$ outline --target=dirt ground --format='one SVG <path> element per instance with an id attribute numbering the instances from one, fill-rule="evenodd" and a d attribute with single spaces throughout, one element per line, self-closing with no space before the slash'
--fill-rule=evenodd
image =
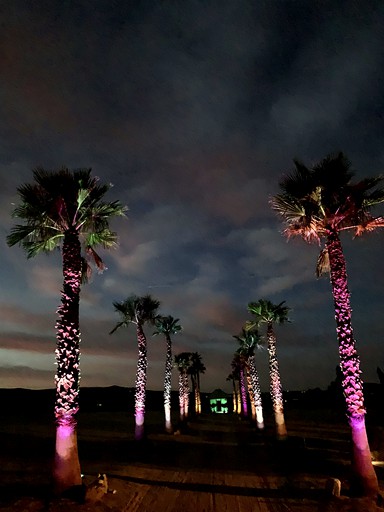
<path id="1" fill-rule="evenodd" d="M 9 512 L 71 511 L 86 512 L 209 512 L 302 512 L 371 511 L 384 509 L 368 500 L 357 500 L 349 496 L 349 433 L 346 425 L 286 417 L 289 434 L 287 442 L 275 442 L 273 425 L 267 423 L 262 433 L 247 421 L 241 421 L 234 415 L 206 415 L 190 421 L 187 428 L 178 435 L 167 435 L 163 433 L 161 412 L 147 414 L 147 440 L 139 444 L 133 440 L 133 419 L 130 414 L 94 412 L 79 416 L 79 450 L 85 486 L 75 495 L 54 499 L 50 492 L 50 472 L 54 441 L 54 428 L 49 417 L 22 418 L 14 415 L 1 418 L 2 452 L 0 458 L 0 511 Z M 332 499 L 326 488 L 332 478 L 340 480 L 342 497 Z M 108 486 L 96 483 L 98 473 L 106 474 Z M 384 470 L 376 467 L 380 483 L 384 485 Z"/>

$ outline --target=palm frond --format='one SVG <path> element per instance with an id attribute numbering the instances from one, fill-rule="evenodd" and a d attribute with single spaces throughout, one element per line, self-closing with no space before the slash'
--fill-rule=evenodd
<path id="1" fill-rule="evenodd" d="M 316 269 L 316 273 L 317 279 L 325 274 L 330 272 L 330 266 L 328 249 L 324 248 L 320 253 L 317 262 Z"/>
<path id="2" fill-rule="evenodd" d="M 356 237 L 360 236 L 364 233 L 366 232 L 370 232 L 380 227 L 384 227 L 384 217 L 375 217 L 377 218 L 372 218 L 368 220 L 365 222 L 353 227 L 355 231 L 355 235 Z"/>
<path id="3" fill-rule="evenodd" d="M 114 328 L 109 332 L 109 334 L 113 334 L 115 332 L 120 328 L 122 327 L 126 327 L 128 324 L 127 322 L 123 321 L 122 322 L 118 322 Z"/>
<path id="4" fill-rule="evenodd" d="M 270 199 L 270 203 L 273 209 L 289 223 L 299 223 L 306 214 L 304 206 L 297 201 L 293 197 L 286 194 L 277 194 Z"/>
<path id="5" fill-rule="evenodd" d="M 107 268 L 102 259 L 91 246 L 87 246 L 86 251 L 87 254 L 95 264 L 100 274 L 101 273 Z"/>
<path id="6" fill-rule="evenodd" d="M 101 246 L 105 248 L 112 248 L 117 246 L 117 234 L 113 232 L 108 229 L 105 229 L 101 231 L 94 231 L 88 232 L 86 238 L 84 242 L 86 248 L 87 247 L 94 248 L 94 247 Z"/>
<path id="7" fill-rule="evenodd" d="M 270 301 L 265 299 L 261 299 L 257 302 L 250 302 L 248 305 L 248 311 L 255 317 L 253 321 L 256 328 L 262 323 L 266 323 L 270 322 L 281 323 L 289 322 L 288 312 L 292 309 L 284 305 L 285 301 L 278 304 L 274 304 Z M 250 330 L 252 323 L 248 321 L 245 325 L 245 330 Z"/>
<path id="8" fill-rule="evenodd" d="M 165 334 L 176 334 L 182 330 L 182 326 L 178 324 L 179 320 L 178 318 L 174 318 L 170 315 L 166 316 L 158 315 L 155 318 L 154 323 L 157 330 L 152 335 Z"/>
<path id="9" fill-rule="evenodd" d="M 295 167 L 294 170 L 284 176 L 279 182 L 279 186 L 283 193 L 299 200 L 311 193 L 315 186 L 314 184 L 313 171 L 305 166 L 304 164 L 297 159 L 294 159 L 294 163 Z"/>

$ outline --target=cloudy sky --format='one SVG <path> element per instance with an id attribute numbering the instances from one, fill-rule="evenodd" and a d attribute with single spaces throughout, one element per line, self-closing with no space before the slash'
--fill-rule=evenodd
<path id="1" fill-rule="evenodd" d="M 318 248 L 296 239 L 288 243 L 281 234 L 282 227 L 267 203 L 282 175 L 292 169 L 292 159 L 297 157 L 309 165 L 338 150 L 346 152 L 359 178 L 384 172 L 383 118 L 384 48 L 384 5 L 382 1 L 310 0 L 40 0 L 35 2 L 16 0 L 0 4 L 0 231 L 0 387 L 48 388 L 53 386 L 56 311 L 62 282 L 60 252 L 27 260 L 20 247 L 7 248 L 5 238 L 14 221 L 10 217 L 19 184 L 32 181 L 32 169 L 39 165 L 48 169 L 90 167 L 99 179 L 114 184 L 107 199 L 118 199 L 129 207 L 128 217 L 112 223 L 120 238 L 119 249 L 102 255 L 109 269 L 84 286 L 81 298 L 82 386 L 135 385 L 136 345 L 134 328 L 121 329 L 111 337 L 108 333 L 119 320 L 111 304 L 133 294 L 151 294 L 161 302 L 160 312 L 179 318 L 184 330 L 174 338 L 174 351 L 199 351 L 207 368 L 201 387 L 208 392 L 217 387 L 231 390 L 226 380 L 236 344 L 232 337 L 249 317 L 246 304 L 264 297 L 276 303 L 286 300 L 292 322 L 277 329 L 281 375 L 284 389 L 326 388 L 335 375 L 338 355 L 329 279 L 314 278 Z M 382 256 L 384 233 L 379 232 L 358 240 L 343 239 L 352 294 L 353 322 L 365 381 L 377 382 L 376 366 L 384 367 L 383 275 Z M 148 328 L 149 359 L 148 388 L 162 388 L 165 342 Z M 268 390 L 267 351 L 256 354 L 263 390 Z"/>

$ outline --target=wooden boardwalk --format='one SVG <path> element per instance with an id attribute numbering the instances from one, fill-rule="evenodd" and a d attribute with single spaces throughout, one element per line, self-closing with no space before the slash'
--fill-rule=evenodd
<path id="1" fill-rule="evenodd" d="M 118 508 L 126 512 L 297 512 L 311 512 L 319 510 L 319 493 L 315 491 L 311 492 L 294 489 L 289 490 L 282 487 L 282 479 L 274 476 L 265 477 L 254 475 L 227 473 L 229 472 L 180 471 L 145 468 L 138 466 L 128 466 L 120 471 L 118 475 L 110 472 L 109 486 L 117 491 L 116 495 L 108 494 L 105 501 L 109 506 Z M 124 508 L 120 507 L 124 502 Z"/>
<path id="2" fill-rule="evenodd" d="M 329 477 L 339 478 L 345 492 L 349 465 L 349 447 L 348 432 L 339 427 L 330 433 L 328 425 L 318 425 L 311 439 L 310 431 L 298 426 L 291 429 L 288 440 L 282 443 L 275 440 L 273 425 L 269 425 L 262 434 L 247 422 L 241 422 L 233 415 L 221 416 L 208 415 L 191 422 L 188 428 L 179 435 L 170 436 L 162 433 L 159 424 L 148 431 L 148 439 L 143 443 L 134 442 L 132 434 L 120 428 L 116 418 L 107 415 L 103 424 L 103 415 L 89 415 L 89 424 L 84 421 L 80 429 L 79 444 L 80 459 L 85 476 L 85 483 L 89 484 L 99 472 L 107 474 L 110 489 L 117 492 L 105 494 L 99 503 L 74 504 L 50 503 L 49 512 L 204 512 L 332 512 L 369 510 L 358 508 L 330 508 L 325 491 L 325 483 Z M 38 426 L 19 423 L 17 431 L 6 431 L 3 424 L 3 449 L 0 455 L 0 510 L 6 512 L 41 512 L 41 496 L 49 479 L 53 440 Z"/>
<path id="3" fill-rule="evenodd" d="M 146 456 L 136 454 L 129 450 L 125 454 L 120 451 L 120 460 L 109 468 L 107 473 L 110 488 L 117 491 L 115 495 L 107 494 L 105 503 L 125 512 L 300 512 L 318 512 L 322 501 L 325 497 L 325 484 L 327 476 L 319 474 L 309 476 L 302 473 L 300 454 L 297 450 L 295 462 L 274 456 L 280 447 L 269 446 L 265 438 L 249 426 L 249 422 L 241 423 L 236 418 L 207 416 L 192 425 L 188 433 L 177 436 L 157 436 L 149 441 L 145 448 Z M 91 464 L 87 466 L 92 473 L 99 471 Z"/>

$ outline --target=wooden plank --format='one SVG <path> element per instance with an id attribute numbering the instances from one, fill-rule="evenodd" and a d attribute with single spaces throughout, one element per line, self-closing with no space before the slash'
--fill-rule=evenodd
<path id="1" fill-rule="evenodd" d="M 181 491 L 186 479 L 186 472 L 164 472 L 162 471 L 157 474 L 153 474 L 153 475 L 159 483 L 159 485 L 152 485 L 151 489 L 147 492 L 143 498 L 140 511 L 145 511 L 152 512 L 158 510 L 164 512 L 170 512 L 174 511 L 179 502 Z"/>

